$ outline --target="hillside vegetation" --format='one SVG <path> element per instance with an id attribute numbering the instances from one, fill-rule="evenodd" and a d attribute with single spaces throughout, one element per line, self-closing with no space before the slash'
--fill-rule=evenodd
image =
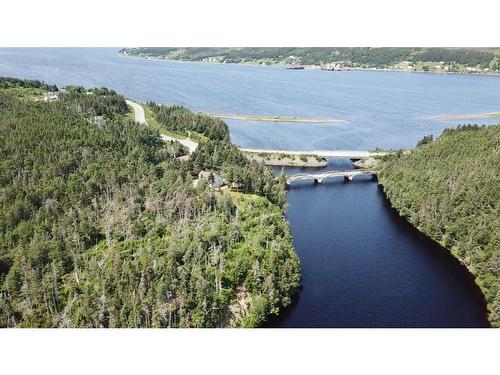
<path id="1" fill-rule="evenodd" d="M 120 52 L 128 55 L 188 61 L 205 61 L 231 63 L 241 63 L 248 62 L 270 64 L 287 64 L 320 65 L 339 63 L 347 66 L 369 68 L 388 68 L 403 62 L 415 63 L 418 70 L 434 70 L 436 64 L 441 62 L 448 66 L 449 71 L 460 71 L 467 67 L 500 71 L 500 56 L 493 50 L 474 48 L 372 48 L 368 47 L 338 48 L 333 47 L 291 48 L 179 48 L 159 47 L 124 48 Z"/>
<path id="2" fill-rule="evenodd" d="M 292 246 L 288 225 L 283 217 L 284 201 L 284 183 L 276 179 L 268 167 L 248 162 L 229 142 L 227 136 L 207 132 L 207 141 L 199 146 L 189 162 L 178 161 L 179 148 L 177 144 L 162 142 L 157 131 L 129 120 L 124 97 L 106 89 L 69 88 L 58 100 L 47 102 L 20 98 L 10 92 L 13 80 L 7 89 L 0 92 L 0 327 L 194 327 L 257 326 L 268 316 L 290 303 L 290 298 L 300 285 L 300 264 Z M 212 189 L 203 181 L 193 186 L 193 179 L 202 168 L 226 175 L 234 191 Z M 181 120 L 189 120 L 197 130 L 199 118 L 184 108 Z M 19 80 L 18 90 L 39 87 Z M 221 121 L 219 131 L 227 132 L 227 126 Z M 255 178 L 255 173 L 268 177 L 267 181 Z M 169 124 L 168 116 L 159 120 Z"/>
<path id="3" fill-rule="evenodd" d="M 500 125 L 495 126 L 462 126 L 455 129 L 447 129 L 437 140 L 427 137 L 422 140 L 414 151 L 408 154 L 399 153 L 395 156 L 389 157 L 382 163 L 379 179 L 392 205 L 411 223 L 421 231 L 447 248 L 473 273 L 487 300 L 490 320 L 493 326 L 500 326 L 500 163 Z"/>

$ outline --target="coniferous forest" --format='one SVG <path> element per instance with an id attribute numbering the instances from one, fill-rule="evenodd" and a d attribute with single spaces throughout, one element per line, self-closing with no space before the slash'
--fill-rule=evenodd
<path id="1" fill-rule="evenodd" d="M 392 205 L 411 223 L 421 231 L 451 251 L 474 275 L 486 298 L 489 312 L 489 319 L 493 326 L 500 327 L 500 206 L 500 126 L 483 126 L 469 125 L 447 130 L 436 140 L 426 136 L 411 153 L 405 154 L 401 152 L 388 158 L 382 164 L 379 179 Z"/>
<path id="2" fill-rule="evenodd" d="M 255 326 L 290 303 L 292 294 L 300 287 L 300 264 L 292 245 L 288 225 L 282 216 L 285 208 L 284 180 L 275 178 L 270 168 L 245 159 L 229 141 L 227 126 L 220 120 L 202 118 L 185 109 L 170 110 L 174 115 L 157 110 L 159 121 L 178 130 L 175 120 L 176 116 L 191 124 L 191 131 L 201 133 L 205 139 L 187 162 L 178 160 L 180 144 L 161 141 L 158 131 L 130 121 L 124 98 L 111 90 L 70 87 L 55 101 L 33 101 L 33 95 L 52 87 L 36 81 L 25 81 L 1 78 L 0 88 L 0 327 L 198 327 Z M 228 187 L 214 190 L 202 179 L 196 186 L 193 181 L 201 170 L 222 173 Z M 209 120 L 216 122 L 216 128 L 206 127 Z"/>

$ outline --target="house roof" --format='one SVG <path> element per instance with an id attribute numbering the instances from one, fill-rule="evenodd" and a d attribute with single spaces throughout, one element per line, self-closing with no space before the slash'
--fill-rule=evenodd
<path id="1" fill-rule="evenodd" d="M 212 173 L 208 171 L 200 171 L 198 175 L 199 179 L 200 178 L 208 179 Z"/>

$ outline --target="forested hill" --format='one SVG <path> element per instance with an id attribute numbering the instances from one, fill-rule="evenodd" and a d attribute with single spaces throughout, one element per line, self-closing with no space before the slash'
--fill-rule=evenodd
<path id="1" fill-rule="evenodd" d="M 351 67 L 374 68 L 388 68 L 393 67 L 404 62 L 409 63 L 417 70 L 435 70 L 437 64 L 443 64 L 448 71 L 461 71 L 470 68 L 493 71 L 500 71 L 500 54 L 498 49 L 458 48 L 366 48 L 359 47 L 349 48 L 208 48 L 179 48 L 157 47 L 144 47 L 140 48 L 123 48 L 120 53 L 127 55 L 188 61 L 199 61 L 233 63 L 241 63 L 248 62 L 266 64 L 290 64 L 313 65 L 340 64 Z"/>
<path id="2" fill-rule="evenodd" d="M 178 160 L 183 150 L 177 143 L 164 143 L 156 130 L 134 123 L 130 118 L 124 98 L 111 90 L 69 87 L 54 100 L 37 100 L 50 87 L 39 83 L 0 78 L 0 327 L 198 327 L 257 326 L 268 316 L 290 303 L 290 296 L 300 285 L 300 265 L 292 245 L 288 226 L 283 217 L 284 201 L 284 183 L 276 179 L 268 167 L 248 162 L 228 140 L 226 124 L 216 119 L 218 132 L 206 131 L 202 142 L 189 161 Z M 224 174 L 231 189 L 213 189 L 203 179 L 196 185 L 192 183 L 200 170 Z M 201 118 L 185 109 L 177 109 L 193 128 L 201 130 L 211 127 L 210 118 Z M 175 127 L 175 116 L 164 115 L 162 121 Z"/>
<path id="3" fill-rule="evenodd" d="M 462 126 L 456 129 L 446 129 L 437 140 L 427 137 L 409 154 L 399 154 L 383 162 L 379 179 L 392 205 L 418 229 L 438 242 L 451 251 L 476 277 L 476 281 L 485 294 L 489 310 L 489 318 L 493 326 L 500 327 L 500 132 L 500 125 L 495 126 Z"/>

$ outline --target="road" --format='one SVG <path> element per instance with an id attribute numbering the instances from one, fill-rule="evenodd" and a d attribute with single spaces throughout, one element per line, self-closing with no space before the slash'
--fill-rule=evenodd
<path id="1" fill-rule="evenodd" d="M 275 154 L 302 155 L 307 154 L 312 155 L 316 155 L 320 157 L 336 158 L 367 159 L 372 156 L 382 156 L 388 154 L 385 152 L 381 152 L 338 150 L 311 150 L 299 151 L 289 150 L 267 149 L 240 148 L 239 149 L 244 152 Z M 178 138 L 162 134 L 161 137 L 164 141 L 177 141 L 188 148 L 190 154 L 194 152 L 198 147 L 198 143 L 188 138 Z M 139 104 L 127 99 L 126 103 L 133 108 L 136 122 L 147 125 L 145 117 L 144 108 Z"/>
<path id="2" fill-rule="evenodd" d="M 182 139 L 169 136 L 162 134 L 161 135 L 162 140 L 167 141 L 176 141 L 188 148 L 190 154 L 194 152 L 197 148 L 199 144 L 195 142 L 188 138 Z"/>
<path id="3" fill-rule="evenodd" d="M 141 124 L 147 124 L 146 122 L 144 110 L 142 106 L 130 100 L 126 99 L 126 103 L 133 108 L 135 116 L 135 121 Z"/>
<path id="4" fill-rule="evenodd" d="M 198 146 L 198 143 L 195 142 L 188 138 L 177 138 L 165 135 L 166 134 L 160 134 L 162 140 L 167 141 L 176 141 L 188 148 L 190 154 L 194 152 Z M 133 109 L 136 122 L 143 124 L 148 125 L 145 118 L 144 108 L 139 104 L 130 100 L 126 99 L 126 103 Z"/>

